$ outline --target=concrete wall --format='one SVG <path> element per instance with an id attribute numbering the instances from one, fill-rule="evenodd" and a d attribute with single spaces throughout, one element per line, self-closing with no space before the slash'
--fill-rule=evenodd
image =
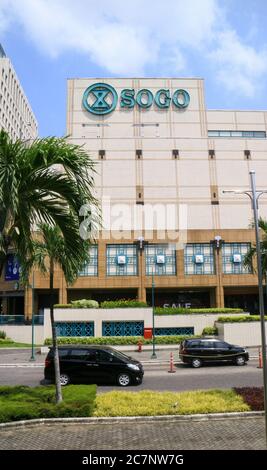
<path id="1" fill-rule="evenodd" d="M 0 325 L 0 330 L 6 332 L 6 336 L 17 342 L 31 344 L 32 340 L 32 325 Z M 34 344 L 43 344 L 44 340 L 44 329 L 43 325 L 34 325 Z"/>
<path id="2" fill-rule="evenodd" d="M 231 323 L 221 323 L 215 322 L 218 329 L 219 338 L 231 344 L 236 344 L 242 346 L 261 346 L 261 328 L 259 320 L 258 322 Z M 265 322 L 265 328 L 267 328 L 267 322 Z"/>
<path id="3" fill-rule="evenodd" d="M 55 321 L 68 322 L 77 322 L 94 321 L 95 325 L 95 336 L 98 337 L 102 336 L 102 321 L 144 321 L 144 327 L 148 328 L 152 327 L 152 308 L 129 308 L 123 309 L 119 308 L 117 309 L 55 309 Z M 201 334 L 204 327 L 210 326 L 214 326 L 214 322 L 223 314 L 219 313 L 217 314 L 173 315 L 159 316 L 155 315 L 155 328 L 180 327 L 194 327 L 195 334 Z M 52 337 L 49 310 L 45 308 L 44 321 L 44 338 Z M 239 316 L 244 314 L 236 314 Z"/>

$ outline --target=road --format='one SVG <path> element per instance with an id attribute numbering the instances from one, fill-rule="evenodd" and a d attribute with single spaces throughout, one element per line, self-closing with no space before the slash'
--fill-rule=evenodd
<path id="1" fill-rule="evenodd" d="M 262 370 L 257 368 L 258 363 L 257 360 L 252 360 L 245 366 L 241 367 L 230 365 L 216 365 L 206 366 L 199 369 L 194 369 L 186 365 L 178 364 L 175 366 L 176 373 L 168 373 L 169 365 L 150 365 L 152 364 L 145 365 L 145 373 L 143 383 L 139 386 L 128 387 L 127 390 L 138 391 L 144 389 L 148 390 L 169 391 L 195 390 L 197 389 L 226 388 L 246 386 L 262 386 Z M 0 365 L 0 385 L 15 385 L 19 384 L 33 386 L 39 385 L 43 377 L 43 367 L 41 363 L 35 364 L 31 367 L 31 363 L 26 367 L 17 367 L 14 362 L 14 366 L 4 367 Z M 120 387 L 110 386 L 98 386 L 98 393 L 107 392 Z"/>

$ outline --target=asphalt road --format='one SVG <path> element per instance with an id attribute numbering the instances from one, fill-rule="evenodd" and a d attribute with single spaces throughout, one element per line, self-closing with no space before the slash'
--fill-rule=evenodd
<path id="1" fill-rule="evenodd" d="M 262 369 L 257 368 L 258 363 L 257 360 L 252 360 L 245 366 L 241 367 L 230 365 L 216 365 L 206 366 L 199 369 L 194 369 L 185 365 L 179 364 L 175 366 L 176 373 L 168 373 L 169 365 L 146 365 L 144 379 L 142 385 L 129 387 L 126 390 L 138 391 L 144 389 L 163 391 L 170 391 L 193 390 L 197 389 L 226 388 L 246 386 L 262 386 L 263 382 L 262 377 Z M 13 367 L 0 367 L 0 385 L 14 385 L 19 384 L 33 386 L 39 385 L 43 377 L 43 369 L 42 364 L 29 365 L 26 367 L 19 367 L 14 365 Z M 98 392 L 107 392 L 114 389 L 121 389 L 115 386 L 98 386 Z"/>

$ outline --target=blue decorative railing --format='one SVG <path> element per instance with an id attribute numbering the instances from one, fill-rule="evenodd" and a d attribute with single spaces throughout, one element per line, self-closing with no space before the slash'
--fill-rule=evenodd
<path id="1" fill-rule="evenodd" d="M 102 336 L 143 336 L 144 330 L 144 322 L 142 321 L 131 321 L 127 322 L 119 321 L 106 321 L 102 322 Z"/>
<path id="2" fill-rule="evenodd" d="M 24 315 L 0 315 L 0 325 L 27 325 L 32 324 L 32 320 L 30 319 L 25 319 Z M 43 325 L 44 321 L 44 319 L 43 315 L 34 315 L 34 324 L 37 325 Z"/>
<path id="3" fill-rule="evenodd" d="M 155 336 L 160 336 L 179 335 L 193 335 L 194 333 L 194 327 L 171 327 L 167 328 L 155 328 Z"/>
<path id="4" fill-rule="evenodd" d="M 86 336 L 94 336 L 94 322 L 57 322 L 55 323 L 57 334 L 57 336 L 77 337 Z"/>

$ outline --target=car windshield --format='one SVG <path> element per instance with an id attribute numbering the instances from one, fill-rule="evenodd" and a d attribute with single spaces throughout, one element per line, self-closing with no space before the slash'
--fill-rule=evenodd
<path id="1" fill-rule="evenodd" d="M 125 359 L 129 360 L 130 358 L 129 356 L 123 353 L 116 350 L 112 350 L 111 353 L 113 356 L 119 359 L 124 359 L 125 361 Z"/>

